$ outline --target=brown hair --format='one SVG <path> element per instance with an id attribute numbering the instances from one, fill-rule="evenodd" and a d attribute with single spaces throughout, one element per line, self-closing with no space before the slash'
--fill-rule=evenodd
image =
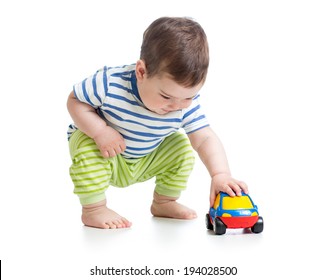
<path id="1" fill-rule="evenodd" d="M 183 17 L 161 17 L 154 21 L 146 30 L 143 35 L 140 57 L 145 63 L 148 77 L 165 73 L 169 74 L 175 82 L 186 87 L 193 87 L 205 81 L 207 74 L 209 62 L 209 49 L 206 35 L 202 27 L 192 19 Z"/>

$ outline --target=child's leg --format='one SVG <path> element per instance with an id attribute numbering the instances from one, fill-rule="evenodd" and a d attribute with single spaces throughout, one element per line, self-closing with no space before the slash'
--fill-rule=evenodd
<path id="1" fill-rule="evenodd" d="M 82 213 L 82 220 L 85 225 L 94 227 L 105 228 L 117 228 L 128 227 L 132 224 L 127 220 L 116 213 L 112 210 L 107 208 L 106 205 L 105 191 L 108 187 L 111 180 L 115 160 L 103 158 L 93 140 L 80 131 L 74 132 L 69 141 L 71 158 L 73 162 L 70 168 L 70 175 L 75 186 L 74 191 L 79 197 L 80 201 L 83 206 Z"/>
<path id="2" fill-rule="evenodd" d="M 182 191 L 186 189 L 188 178 L 194 166 L 195 157 L 194 156 L 193 150 L 186 135 L 177 132 L 166 138 L 162 144 L 152 154 L 147 157 L 148 166 L 146 172 L 147 175 L 156 176 L 156 185 L 153 202 L 151 207 L 151 211 L 154 216 L 166 217 L 184 219 L 192 219 L 197 217 L 195 211 L 181 204 L 176 201 L 179 197 Z"/>
<path id="3" fill-rule="evenodd" d="M 179 197 L 174 197 L 161 195 L 156 192 L 154 192 L 154 198 L 151 207 L 151 212 L 154 216 L 159 217 L 173 218 L 180 219 L 193 219 L 197 217 L 197 215 L 195 211 L 181 204 L 176 201 Z"/>

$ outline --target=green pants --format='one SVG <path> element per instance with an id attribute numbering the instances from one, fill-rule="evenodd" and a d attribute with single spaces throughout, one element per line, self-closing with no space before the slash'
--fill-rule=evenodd
<path id="1" fill-rule="evenodd" d="M 112 158 L 106 158 L 102 157 L 94 141 L 82 132 L 78 130 L 74 132 L 69 141 L 70 153 L 72 160 L 72 164 L 70 168 L 70 175 L 74 184 L 74 193 L 78 195 L 82 205 L 91 204 L 105 199 L 105 190 L 111 185 L 118 187 L 124 187 L 156 177 L 156 185 L 155 190 L 158 194 L 175 197 L 180 196 L 181 191 L 186 189 L 187 181 L 190 174 L 193 168 L 195 159 L 192 148 L 186 135 L 177 132 L 169 136 L 158 146 L 156 150 L 144 157 L 133 159 L 129 159 L 119 155 Z"/>

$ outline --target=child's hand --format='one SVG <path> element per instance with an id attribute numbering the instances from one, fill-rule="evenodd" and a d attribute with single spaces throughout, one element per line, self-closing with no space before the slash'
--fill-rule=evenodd
<path id="1" fill-rule="evenodd" d="M 222 173 L 215 175 L 212 177 L 210 193 L 210 205 L 211 207 L 214 203 L 216 197 L 219 192 L 224 192 L 231 196 L 240 196 L 242 191 L 245 193 L 248 193 L 248 188 L 246 184 L 231 177 L 231 175 L 226 173 Z"/>
<path id="2" fill-rule="evenodd" d="M 105 126 L 100 132 L 99 134 L 98 134 L 93 138 L 97 145 L 100 151 L 102 156 L 106 158 L 113 157 L 123 152 L 126 148 L 125 142 L 122 136 L 119 132 L 112 128 L 108 126 Z"/>

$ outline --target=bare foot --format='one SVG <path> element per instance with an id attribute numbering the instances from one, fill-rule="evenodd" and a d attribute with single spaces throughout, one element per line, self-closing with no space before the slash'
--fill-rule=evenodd
<path id="1" fill-rule="evenodd" d="M 163 217 L 181 219 L 193 219 L 197 217 L 197 215 L 195 211 L 175 201 L 179 198 L 177 198 L 160 195 L 155 192 L 154 195 L 154 199 L 151 206 L 151 211 L 152 215 L 159 217 Z"/>
<path id="2" fill-rule="evenodd" d="M 97 203 L 88 205 L 84 205 L 82 209 L 82 222 L 87 226 L 99 228 L 107 229 L 126 228 L 132 225 L 129 221 L 112 210 L 106 207 L 106 199 Z"/>

